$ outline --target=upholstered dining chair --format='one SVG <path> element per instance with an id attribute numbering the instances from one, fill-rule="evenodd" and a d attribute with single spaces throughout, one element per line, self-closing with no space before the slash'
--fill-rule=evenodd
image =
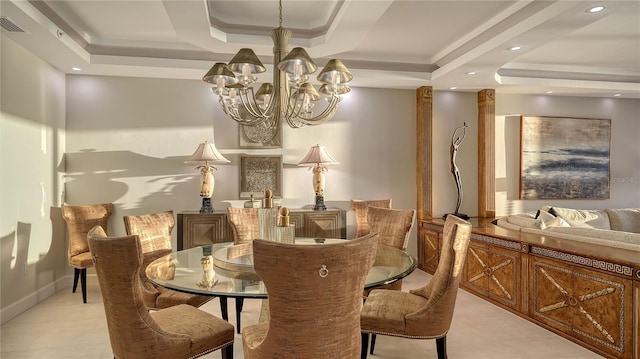
<path id="1" fill-rule="evenodd" d="M 234 327 L 225 321 L 190 305 L 182 304 L 155 311 L 148 311 L 143 299 L 139 273 L 142 269 L 143 261 L 142 246 L 138 236 L 107 237 L 102 227 L 97 226 L 89 231 L 88 239 L 102 295 L 112 350 L 115 358 L 130 359 L 163 358 L 169 359 L 184 358 L 194 358 L 222 348 L 222 359 L 233 359 Z"/>
<path id="2" fill-rule="evenodd" d="M 259 223 L 258 208 L 245 208 L 227 207 L 227 220 L 232 232 L 233 240 L 235 244 L 247 244 L 259 237 Z"/>
<path id="3" fill-rule="evenodd" d="M 143 264 L 140 273 L 143 297 L 144 301 L 148 308 L 153 309 L 167 308 L 179 304 L 188 304 L 197 307 L 205 303 L 213 298 L 212 296 L 198 295 L 181 292 L 155 285 L 146 277 L 146 267 L 153 261 L 159 258 L 172 253 L 171 238 L 171 234 L 175 225 L 174 212 L 170 210 L 162 212 L 140 215 L 131 215 L 123 216 L 126 234 L 129 236 L 137 235 L 140 241 L 143 255 Z"/>
<path id="4" fill-rule="evenodd" d="M 87 234 L 91 228 L 97 225 L 107 229 L 109 219 L 113 211 L 113 205 L 110 203 L 87 205 L 69 205 L 63 204 L 61 208 L 62 214 L 66 223 L 69 237 L 68 256 L 68 262 L 70 266 L 74 268 L 74 279 L 72 293 L 76 292 L 78 281 L 80 278 L 83 302 L 87 303 L 86 284 L 86 279 L 87 269 L 93 266 L 87 240 Z"/>
<path id="5" fill-rule="evenodd" d="M 235 244 L 249 244 L 255 239 L 259 237 L 260 230 L 259 225 L 259 217 L 257 208 L 245 208 L 227 207 L 227 221 L 231 229 L 233 240 Z M 235 301 L 236 307 L 236 327 L 239 334 L 241 330 L 241 314 L 244 302 L 244 298 L 238 296 Z M 221 298 L 221 301 L 226 301 L 226 298 Z"/>
<path id="6" fill-rule="evenodd" d="M 367 220 L 370 232 L 379 234 L 379 244 L 390 246 L 405 251 L 407 247 L 411 231 L 415 222 L 416 210 L 412 209 L 408 210 L 393 209 L 376 207 L 368 207 Z M 401 290 L 402 281 L 399 280 L 385 287 L 385 289 L 394 289 Z"/>
<path id="7" fill-rule="evenodd" d="M 411 231 L 415 222 L 416 212 L 414 209 L 406 210 L 394 209 L 370 206 L 367 211 L 367 220 L 370 232 L 379 234 L 379 244 L 393 247 L 406 251 Z M 402 278 L 391 283 L 378 287 L 378 289 L 402 290 Z M 374 333 L 371 337 L 371 347 L 370 354 L 373 354 L 375 348 L 376 336 Z M 385 257 L 376 256 L 376 262 L 384 261 Z M 365 298 L 369 295 L 370 290 L 365 290 L 363 294 Z M 383 265 L 385 263 L 378 263 Z"/>
<path id="8" fill-rule="evenodd" d="M 373 290 L 367 298 L 361 311 L 362 345 L 362 359 L 366 359 L 369 334 L 387 335 L 415 339 L 436 339 L 437 354 L 439 359 L 446 359 L 446 336 L 450 328 L 456 300 L 458 288 L 467 254 L 471 231 L 471 223 L 449 214 L 445 220 L 443 244 L 439 264 L 433 277 L 425 286 L 408 292 L 379 289 Z"/>
<path id="9" fill-rule="evenodd" d="M 368 222 L 368 207 L 391 208 L 392 199 L 369 200 L 351 199 L 351 207 L 354 213 L 355 217 L 356 227 L 356 231 L 353 238 L 357 238 L 370 233 L 370 230 Z"/>
<path id="10" fill-rule="evenodd" d="M 254 269 L 263 280 L 268 292 L 269 312 L 269 321 L 244 328 L 242 334 L 245 359 L 262 358 L 298 359 L 331 358 L 351 359 L 359 356 L 361 337 L 359 323 L 362 304 L 362 290 L 368 273 L 373 264 L 378 235 L 373 233 L 362 237 L 333 244 L 313 245 L 290 244 L 256 239 L 253 243 Z"/>

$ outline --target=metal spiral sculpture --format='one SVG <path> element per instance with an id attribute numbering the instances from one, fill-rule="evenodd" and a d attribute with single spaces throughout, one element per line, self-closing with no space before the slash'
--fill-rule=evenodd
<path id="1" fill-rule="evenodd" d="M 464 140 L 466 136 L 466 130 L 468 127 L 465 121 L 462 126 L 455 129 L 452 138 L 450 149 L 450 156 L 451 172 L 455 180 L 458 194 L 456 208 L 454 214 L 456 216 L 463 219 L 468 219 L 469 217 L 467 215 L 459 213 L 463 198 L 463 194 L 462 183 L 461 179 L 460 172 L 455 162 L 458 149 Z M 461 135 L 458 133 L 462 131 Z M 443 216 L 446 218 L 447 215 Z"/>

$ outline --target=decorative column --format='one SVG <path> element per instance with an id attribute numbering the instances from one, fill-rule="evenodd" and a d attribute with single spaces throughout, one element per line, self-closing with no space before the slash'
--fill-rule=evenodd
<path id="1" fill-rule="evenodd" d="M 495 120 L 495 89 L 486 89 L 478 92 L 478 217 L 495 217 Z"/>
<path id="2" fill-rule="evenodd" d="M 418 221 L 422 220 L 431 219 L 433 215 L 432 200 L 432 158 L 433 154 L 432 145 L 433 123 L 433 90 L 431 86 L 424 86 L 416 89 L 416 132 L 417 136 L 416 171 L 416 179 L 417 217 Z"/>

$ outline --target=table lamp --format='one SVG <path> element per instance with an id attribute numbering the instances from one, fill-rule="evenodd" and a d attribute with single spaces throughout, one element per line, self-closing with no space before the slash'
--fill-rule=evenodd
<path id="1" fill-rule="evenodd" d="M 202 176 L 202 181 L 200 191 L 200 195 L 202 198 L 202 206 L 199 213 L 213 213 L 214 209 L 211 205 L 211 199 L 214 188 L 214 179 L 213 172 L 218 169 L 210 164 L 223 164 L 230 163 L 216 148 L 214 144 L 207 141 L 199 144 L 198 147 L 193 154 L 185 163 L 204 163 L 195 168 L 199 169 Z"/>
<path id="2" fill-rule="evenodd" d="M 311 148 L 304 158 L 297 164 L 300 166 L 307 166 L 312 168 L 313 172 L 313 186 L 315 193 L 315 201 L 314 210 L 326 210 L 326 207 L 324 203 L 324 189 L 325 185 L 324 172 L 328 170 L 327 166 L 338 164 L 340 163 L 331 157 L 324 146 L 317 145 L 311 147 Z"/>

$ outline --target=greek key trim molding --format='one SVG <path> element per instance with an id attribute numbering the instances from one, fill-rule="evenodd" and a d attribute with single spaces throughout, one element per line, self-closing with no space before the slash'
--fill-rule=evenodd
<path id="1" fill-rule="evenodd" d="M 590 258 L 549 249 L 533 246 L 531 248 L 531 253 L 545 257 L 552 258 L 567 262 L 583 265 L 617 274 L 618 274 L 633 278 L 633 268 L 628 266 Z"/>
<path id="2" fill-rule="evenodd" d="M 471 233 L 471 239 L 482 242 L 513 250 L 520 251 L 521 247 L 519 242 L 509 241 L 497 238 L 479 234 Z"/>

